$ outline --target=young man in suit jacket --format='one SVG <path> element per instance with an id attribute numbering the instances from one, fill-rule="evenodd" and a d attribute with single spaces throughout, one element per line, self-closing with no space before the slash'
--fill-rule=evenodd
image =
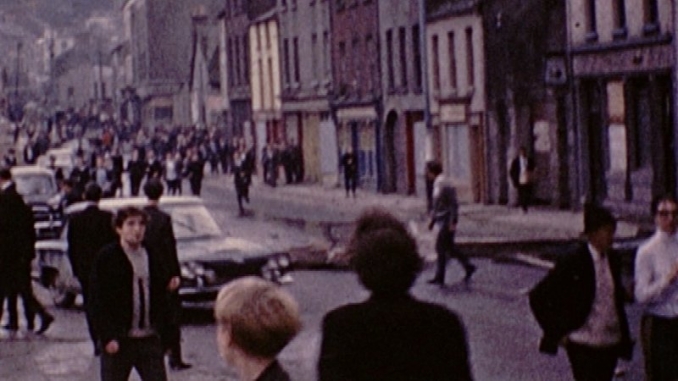
<path id="1" fill-rule="evenodd" d="M 96 330 L 96 334 L 102 345 L 101 366 L 101 381 L 116 381 L 127 380 L 132 369 L 135 368 L 143 381 L 167 381 L 164 360 L 165 341 L 168 336 L 169 309 L 167 295 L 168 282 L 166 274 L 158 254 L 152 247 L 147 247 L 143 242 L 148 217 L 144 211 L 136 207 L 124 207 L 117 212 L 114 218 L 114 225 L 120 240 L 107 246 L 98 253 L 91 280 L 92 298 L 89 305 Z"/>
<path id="2" fill-rule="evenodd" d="M 558 261 L 554 269 L 530 291 L 530 305 L 535 317 L 544 332 L 540 344 L 540 351 L 555 355 L 559 344 L 564 344 L 571 366 L 575 381 L 594 380 L 613 380 L 616 363 L 619 358 L 631 358 L 632 344 L 624 303 L 628 299 L 621 280 L 621 262 L 612 249 L 613 240 L 617 221 L 607 209 L 592 205 L 585 205 L 584 223 L 587 242 L 580 246 L 577 250 Z"/>

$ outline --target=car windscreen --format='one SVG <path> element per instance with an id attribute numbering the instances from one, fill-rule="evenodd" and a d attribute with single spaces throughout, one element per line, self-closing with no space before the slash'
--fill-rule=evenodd
<path id="1" fill-rule="evenodd" d="M 18 193 L 24 196 L 33 196 L 44 195 L 49 196 L 54 194 L 57 192 L 55 183 L 53 177 L 48 175 L 27 175 L 23 176 L 14 176 L 14 181 L 16 185 Z"/>
<path id="2" fill-rule="evenodd" d="M 164 206 L 161 208 L 171 215 L 172 218 L 174 233 L 177 240 L 210 237 L 217 237 L 222 235 L 221 231 L 217 224 L 206 208 L 202 205 L 185 205 L 183 206 L 174 206 L 166 207 Z"/>

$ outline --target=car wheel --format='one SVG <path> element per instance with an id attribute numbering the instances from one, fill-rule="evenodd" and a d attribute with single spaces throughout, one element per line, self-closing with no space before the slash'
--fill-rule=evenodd
<path id="1" fill-rule="evenodd" d="M 58 270 L 50 267 L 43 267 L 40 276 L 40 283 L 47 288 L 52 299 L 57 307 L 64 308 L 70 308 L 74 306 L 77 295 L 76 293 L 68 289 L 67 285 L 60 279 Z"/>

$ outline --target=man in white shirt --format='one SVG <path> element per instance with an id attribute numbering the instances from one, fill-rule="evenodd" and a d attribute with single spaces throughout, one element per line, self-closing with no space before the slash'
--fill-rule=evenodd
<path id="1" fill-rule="evenodd" d="M 645 357 L 646 380 L 678 380 L 678 237 L 676 233 L 678 229 L 678 201 L 672 196 L 663 196 L 652 202 L 652 212 L 655 219 L 656 233 L 638 249 L 635 265 L 635 297 L 637 301 L 644 304 L 644 314 L 641 325 L 641 333 Z"/>

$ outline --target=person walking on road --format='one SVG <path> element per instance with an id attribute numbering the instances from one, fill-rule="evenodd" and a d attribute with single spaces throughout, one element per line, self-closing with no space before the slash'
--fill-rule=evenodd
<path id="1" fill-rule="evenodd" d="M 428 381 L 451 380 L 472 381 L 465 327 L 455 313 L 440 305 L 419 301 L 408 292 L 422 269 L 423 262 L 417 251 L 416 242 L 402 222 L 385 210 L 375 209 L 364 212 L 358 219 L 348 249 L 352 264 L 362 285 L 372 293 L 366 301 L 340 307 L 330 312 L 324 317 L 322 325 L 322 338 L 318 366 L 318 381 L 348 380 L 359 381 L 386 380 L 393 381 L 424 380 Z"/>
<path id="2" fill-rule="evenodd" d="M 344 176 L 344 182 L 346 193 L 346 197 L 349 198 L 349 191 L 355 199 L 356 195 L 356 191 L 358 178 L 358 166 L 357 157 L 353 151 L 352 147 L 346 147 L 346 152 L 342 156 L 340 164 L 343 168 Z"/>
<path id="3" fill-rule="evenodd" d="M 645 358 L 646 380 L 651 381 L 667 381 L 678 380 L 678 235 L 678 202 L 675 197 L 667 195 L 656 199 L 652 204 L 652 213 L 655 219 L 656 233 L 638 249 L 635 261 L 635 296 L 637 301 L 644 304 L 644 313 L 641 323 L 641 335 Z"/>
<path id="4" fill-rule="evenodd" d="M 190 155 L 189 160 L 186 166 L 186 171 L 190 186 L 192 194 L 195 196 L 200 196 L 201 192 L 202 183 L 204 174 L 204 160 L 200 156 L 197 149 L 194 149 Z"/>
<path id="5" fill-rule="evenodd" d="M 114 226 L 120 240 L 107 246 L 99 252 L 92 274 L 91 285 L 93 298 L 90 306 L 96 329 L 96 334 L 102 344 L 101 367 L 101 381 L 126 381 L 132 369 L 136 369 L 142 381 L 167 381 L 164 360 L 164 345 L 169 335 L 167 289 L 169 285 L 162 260 L 153 247 L 147 247 L 143 242 L 148 217 L 143 210 L 132 206 L 119 209 L 114 218 Z"/>
<path id="6" fill-rule="evenodd" d="M 298 305 L 291 295 L 279 286 L 273 283 L 257 277 L 246 277 L 231 282 L 220 290 L 215 305 L 214 314 L 217 325 L 217 345 L 221 357 L 238 371 L 239 379 L 243 381 L 289 381 L 290 377 L 282 367 L 276 358 L 279 353 L 296 335 L 301 327 Z"/>
<path id="7" fill-rule="evenodd" d="M 613 379 L 616 366 L 619 358 L 630 359 L 633 347 L 624 305 L 625 300 L 630 300 L 622 284 L 620 259 L 612 249 L 613 240 L 616 229 L 616 220 L 608 210 L 598 206 L 586 204 L 584 214 L 584 232 L 588 240 L 576 250 L 558 261 L 555 266 L 529 293 L 530 308 L 544 333 L 539 346 L 540 351 L 552 355 L 556 355 L 559 344 L 564 344 L 575 381 L 587 381 L 591 380 L 608 381 Z"/>
<path id="8" fill-rule="evenodd" d="M 140 155 L 140 149 L 134 149 L 130 160 L 127 167 L 127 172 L 129 173 L 130 185 L 130 191 L 132 196 L 138 196 L 141 185 L 142 180 L 146 174 L 146 161 Z"/>
<path id="9" fill-rule="evenodd" d="M 437 174 L 433 186 L 433 193 L 434 205 L 429 226 L 429 231 L 437 224 L 439 228 L 436 240 L 435 247 L 437 255 L 437 263 L 435 275 L 428 282 L 432 284 L 444 285 L 445 281 L 445 276 L 448 258 L 453 257 L 457 259 L 463 267 L 465 271 L 464 281 L 468 282 L 471 278 L 477 269 L 463 252 L 457 249 L 454 241 L 458 220 L 458 211 L 459 207 L 457 199 L 456 189 L 443 177 L 441 168 L 435 166 L 432 173 Z"/>
<path id="10" fill-rule="evenodd" d="M 33 216 L 32 212 L 16 189 L 16 185 L 12 180 L 10 168 L 1 168 L 0 173 L 0 315 L 1 318 L 3 301 L 6 297 L 9 320 L 5 328 L 11 331 L 17 331 L 19 327 L 18 323 L 17 300 L 18 296 L 22 297 L 28 330 L 34 330 L 34 318 L 37 313 L 41 319 L 41 326 L 36 333 L 41 334 L 47 330 L 54 320 L 53 316 L 49 314 L 36 298 L 33 293 L 31 277 L 31 263 L 35 255 L 34 247 L 36 239 Z"/>
<path id="11" fill-rule="evenodd" d="M 97 253 L 105 246 L 117 240 L 117 236 L 112 226 L 113 218 L 112 213 L 100 209 L 98 205 L 103 193 L 101 187 L 94 182 L 90 182 L 85 188 L 84 199 L 88 204 L 85 209 L 69 217 L 69 228 L 67 232 L 68 253 L 73 273 L 80 283 L 83 300 L 83 307 L 85 311 L 90 337 L 94 346 L 94 352 L 97 356 L 101 350 L 98 345 L 97 339 L 89 306 L 89 302 L 91 295 L 90 280 Z"/>
<path id="12" fill-rule="evenodd" d="M 518 204 L 526 214 L 531 201 L 533 174 L 535 167 L 533 159 L 528 157 L 526 148 L 522 145 L 519 150 L 519 155 L 515 158 L 512 161 L 509 172 L 510 178 L 513 185 L 517 189 L 518 195 Z"/>
<path id="13" fill-rule="evenodd" d="M 148 199 L 148 203 L 143 210 L 149 216 L 144 238 L 144 245 L 155 248 L 160 260 L 167 272 L 166 276 L 169 280 L 168 296 L 170 311 L 168 315 L 170 319 L 168 331 L 171 335 L 167 338 L 169 355 L 169 366 L 174 370 L 182 370 L 191 368 L 191 364 L 185 363 L 182 358 L 181 343 L 181 304 L 178 292 L 181 281 L 179 264 L 176 246 L 176 240 L 173 229 L 171 216 L 159 209 L 159 201 L 163 192 L 163 186 L 159 179 L 150 179 L 144 186 L 144 192 Z"/>

